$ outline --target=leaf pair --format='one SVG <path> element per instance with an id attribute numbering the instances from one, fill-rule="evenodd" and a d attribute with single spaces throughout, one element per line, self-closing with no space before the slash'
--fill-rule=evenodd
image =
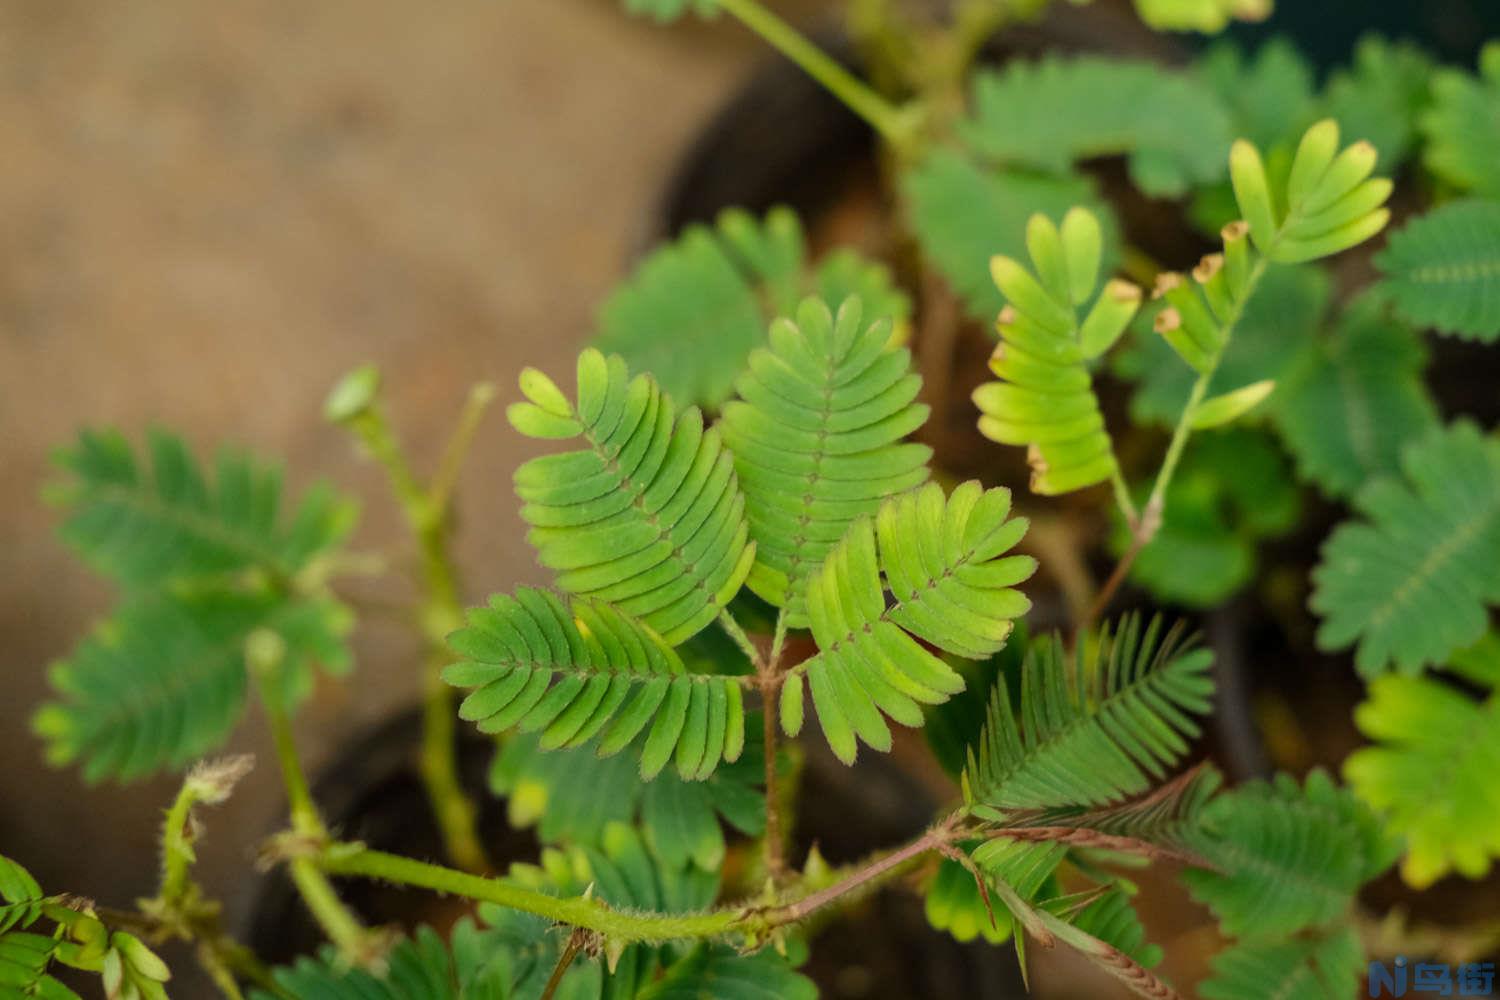
<path id="1" fill-rule="evenodd" d="M 659 633 L 669 645 L 681 642 L 711 623 L 741 586 L 756 557 L 732 460 L 716 429 L 706 429 L 695 406 L 679 412 L 649 375 L 630 377 L 623 360 L 588 348 L 578 358 L 576 408 L 543 373 L 526 368 L 520 383 L 530 402 L 512 404 L 507 415 L 519 431 L 538 438 L 583 438 L 584 448 L 530 460 L 515 472 L 516 491 L 525 503 L 521 516 L 533 527 L 527 536 L 543 564 L 557 572 L 557 584 L 567 591 L 609 602 Z"/>
<path id="2" fill-rule="evenodd" d="M 825 736 L 837 757 L 852 764 L 859 740 L 882 751 L 890 749 L 891 735 L 882 715 L 912 727 L 923 725 L 922 705 L 939 703 L 963 688 L 963 679 L 924 644 L 973 660 L 985 657 L 1002 647 L 1016 620 L 1030 608 L 1030 600 L 1013 588 L 1035 572 L 1032 557 L 1006 555 L 1026 531 L 1025 519 L 1009 518 L 1010 494 L 1004 489 L 983 490 L 973 481 L 958 486 L 948 498 L 936 483 L 885 501 L 875 519 L 859 518 L 807 583 L 807 615 L 820 652 L 787 675 L 780 705 L 781 726 L 793 736 L 802 728 L 805 678 Z"/>
<path id="3" fill-rule="evenodd" d="M 322 590 L 323 564 L 352 528 L 355 507 L 325 487 L 312 488 L 292 512 L 283 511 L 281 470 L 238 451 L 221 450 L 211 476 L 177 437 L 158 431 L 148 437 L 149 463 L 139 460 L 125 439 L 116 432 L 86 432 L 56 460 L 71 476 L 49 493 L 69 510 L 61 534 L 91 566 L 120 583 L 126 596 L 111 616 L 50 673 L 59 698 L 40 709 L 33 724 L 48 741 L 48 757 L 57 764 L 82 760 L 86 779 L 142 777 L 165 767 L 179 767 L 222 744 L 242 714 L 247 677 L 244 644 L 260 629 L 275 633 L 284 652 L 276 674 L 278 696 L 293 706 L 311 690 L 313 663 L 342 671 L 350 662 L 343 638 L 352 623 L 349 611 Z"/>
<path id="4" fill-rule="evenodd" d="M 1107 351 L 1125 330 L 1139 305 L 1140 290 L 1127 282 L 1111 281 L 1095 296 L 1102 253 L 1102 236 L 1097 217 L 1076 206 L 1065 215 L 1060 229 L 1042 214 L 1033 215 L 1027 225 L 1027 244 L 1036 274 L 1004 254 L 991 259 L 993 279 L 1010 304 L 1000 312 L 997 325 L 1002 341 L 991 358 L 990 367 L 1003 381 L 982 385 L 972 396 L 982 415 L 978 427 L 986 436 L 1001 443 L 1028 446 L 1033 491 L 1044 494 L 1064 493 L 1104 481 L 1119 471 L 1085 363 Z M 1081 319 L 1077 309 L 1093 300 Z"/>
<path id="5" fill-rule="evenodd" d="M 1402 475 L 1377 478 L 1357 494 L 1353 505 L 1362 518 L 1339 525 L 1325 544 L 1319 566 L 1314 570 L 1311 606 L 1324 619 L 1316 638 L 1321 649 L 1340 649 L 1357 642 L 1356 667 L 1368 677 L 1392 667 L 1407 675 L 1446 661 L 1456 651 L 1478 640 L 1489 626 L 1489 609 L 1500 597 L 1500 459 L 1500 441 L 1465 421 L 1435 430 L 1408 445 L 1401 462 Z"/>
<path id="6" fill-rule="evenodd" d="M 650 779 L 671 759 L 683 778 L 702 780 L 723 760 L 737 759 L 744 745 L 745 720 L 739 678 L 688 674 L 678 654 L 646 625 L 600 601 L 578 599 L 568 608 L 550 592 L 521 587 L 514 596 L 496 595 L 488 607 L 470 610 L 465 627 L 450 637 L 450 646 L 462 659 L 444 670 L 446 682 L 472 690 L 459 706 L 460 718 L 477 722 L 482 732 L 499 733 L 518 726 L 523 732 L 539 732 L 542 748 L 579 746 L 597 737 L 600 756 L 617 753 L 645 732 L 640 762 L 641 776 Z"/>

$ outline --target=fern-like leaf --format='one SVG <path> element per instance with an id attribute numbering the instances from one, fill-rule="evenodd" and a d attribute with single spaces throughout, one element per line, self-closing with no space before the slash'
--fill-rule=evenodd
<path id="1" fill-rule="evenodd" d="M 718 430 L 705 428 L 697 408 L 679 411 L 649 375 L 630 377 L 623 360 L 588 348 L 579 356 L 577 405 L 571 404 L 548 378 L 532 368 L 522 372 L 520 385 L 531 401 L 513 404 L 507 414 L 520 432 L 542 438 L 583 438 L 584 448 L 530 460 L 515 472 L 515 486 L 525 504 L 521 515 L 533 527 L 528 536 L 542 564 L 556 571 L 558 585 L 569 592 L 608 601 L 662 635 L 669 644 L 679 644 L 712 622 L 742 585 L 755 559 L 732 456 L 723 448 Z"/>
<path id="2" fill-rule="evenodd" d="M 1230 122 L 1220 103 L 1189 80 L 1146 62 L 1087 56 L 1064 59 L 1054 57 L 1031 63 L 1012 61 L 1002 70 L 976 73 L 971 118 L 959 125 L 960 135 L 983 156 L 1000 164 L 1028 167 L 1063 174 L 1077 161 L 1106 155 L 1128 155 L 1130 172 L 1137 187 L 1150 196 L 1178 196 L 1191 185 L 1213 181 L 1224 175 L 1222 151 L 1231 141 Z"/>
<path id="3" fill-rule="evenodd" d="M 1405 325 L 1386 316 L 1379 298 L 1367 294 L 1348 306 L 1332 335 L 1309 342 L 1295 368 L 1280 382 L 1271 418 L 1303 475 L 1330 496 L 1344 497 L 1376 476 L 1397 472 L 1401 453 L 1410 442 L 1426 435 L 1437 423 L 1437 409 L 1421 377 L 1427 355 L 1417 335 Z"/>
<path id="4" fill-rule="evenodd" d="M 645 624 L 602 602 L 580 598 L 569 608 L 549 592 L 523 587 L 512 596 L 495 595 L 488 606 L 469 611 L 466 627 L 450 636 L 450 646 L 461 659 L 443 671 L 448 683 L 472 689 L 459 708 L 460 717 L 478 723 L 481 732 L 498 733 L 517 726 L 524 732 L 539 732 L 543 748 L 578 746 L 598 736 L 600 755 L 614 754 L 631 743 L 649 724 L 639 770 L 649 779 L 674 757 L 679 774 L 694 781 L 708 777 L 721 760 L 736 760 L 744 744 L 744 715 L 739 678 L 688 673 L 678 654 Z"/>
<path id="5" fill-rule="evenodd" d="M 785 960 L 768 949 L 747 957 L 724 945 L 700 944 L 667 970 L 665 974 L 638 994 L 641 1000 L 700 1000 L 711 997 L 715 1000 L 814 1000 L 819 995 L 815 984 L 789 966 Z"/>
<path id="6" fill-rule="evenodd" d="M 677 401 L 716 409 L 726 401 L 750 351 L 764 343 L 767 324 L 778 315 L 791 315 L 802 295 L 812 292 L 836 304 L 852 293 L 863 296 L 869 318 L 887 317 L 904 326 L 912 306 L 887 269 L 847 248 L 833 251 L 809 270 L 806 241 L 795 212 L 778 206 L 759 219 L 740 209 L 725 210 L 711 226 L 691 225 L 679 237 L 649 253 L 601 307 L 595 344 L 604 353 L 619 353 L 633 370 L 649 373 Z"/>
<path id="7" fill-rule="evenodd" d="M 1105 629 L 1087 657 L 1066 658 L 1057 639 L 1032 643 L 1023 670 L 1019 723 L 1004 682 L 995 686 L 983 740 L 971 756 L 963 778 L 966 804 L 977 815 L 1003 824 L 1012 812 L 1107 805 L 1141 794 L 1183 757 L 1200 728 L 1191 716 L 1209 712 L 1213 687 L 1209 671 L 1212 654 L 1187 642 L 1181 624 L 1163 634 L 1159 619 L 1142 628 L 1138 618 L 1130 616 L 1113 633 Z"/>
<path id="8" fill-rule="evenodd" d="M 1500 443 L 1464 421 L 1432 432 L 1408 446 L 1401 462 L 1403 477 L 1380 477 L 1355 495 L 1354 508 L 1364 519 L 1343 523 L 1329 538 L 1313 576 L 1312 608 L 1324 618 L 1316 637 L 1321 649 L 1338 650 L 1358 642 L 1355 664 L 1367 677 L 1383 672 L 1391 665 L 1408 674 L 1445 661 L 1453 652 L 1478 640 L 1488 627 L 1488 607 L 1500 599 Z"/>
<path id="9" fill-rule="evenodd" d="M 1469 878 L 1483 878 L 1500 852 L 1500 795 L 1493 778 L 1500 770 L 1500 694 L 1492 693 L 1481 703 L 1436 678 L 1387 676 L 1372 681 L 1369 699 L 1356 710 L 1358 726 L 1377 745 L 1356 751 L 1345 761 L 1344 774 L 1357 794 L 1385 816 L 1390 831 L 1405 838 L 1406 851 L 1401 870 L 1406 882 L 1423 889 L 1453 870 Z"/>
<path id="10" fill-rule="evenodd" d="M 1240 937 L 1289 937 L 1302 929 L 1329 926 L 1346 916 L 1361 885 L 1383 872 L 1394 860 L 1395 846 L 1366 806 L 1320 771 L 1313 771 L 1302 786 L 1284 773 L 1271 782 L 1255 781 L 1218 796 L 1204 809 L 1193 844 L 1215 868 L 1193 868 L 1183 875 L 1195 899 L 1213 909 L 1225 934 Z"/>
<path id="11" fill-rule="evenodd" d="M 639 823 L 653 854 L 671 868 L 681 868 L 691 862 L 706 870 L 715 870 L 725 861 L 726 841 L 719 817 L 747 836 L 757 836 L 764 830 L 763 765 L 759 717 L 751 716 L 746 724 L 746 746 L 739 759 L 721 766 L 704 781 L 686 781 L 666 770 L 647 783 L 639 777 L 634 759 L 624 754 L 600 758 L 593 744 L 544 752 L 535 737 L 518 734 L 508 738 L 490 770 L 490 788 L 508 801 L 508 820 L 518 829 L 534 825 L 544 844 L 595 844 L 612 822 Z"/>
<path id="12" fill-rule="evenodd" d="M 82 761 L 86 780 L 139 778 L 165 768 L 179 768 L 221 745 L 243 714 L 247 681 L 245 645 L 252 633 L 265 628 L 281 637 L 285 651 L 277 673 L 281 698 L 292 706 L 310 691 L 313 663 L 340 671 L 349 665 L 343 638 L 351 623 L 347 610 L 329 599 L 289 601 L 275 594 L 204 588 L 180 593 L 169 591 L 130 600 L 80 644 L 67 659 L 53 666 L 50 679 L 59 699 L 40 708 L 33 725 L 48 742 L 48 759 L 56 765 Z"/>
<path id="13" fill-rule="evenodd" d="M 890 749 L 891 735 L 881 713 L 909 727 L 923 724 L 921 705 L 938 703 L 963 688 L 963 678 L 922 644 L 973 660 L 988 656 L 1002 647 L 1015 621 L 1029 609 L 1031 603 L 1014 587 L 1034 573 L 1035 560 L 1027 556 L 1006 556 L 1028 527 L 1025 519 L 1009 518 L 1010 494 L 1004 489 L 983 490 L 972 480 L 956 488 L 948 499 L 935 483 L 884 502 L 874 523 L 865 516 L 856 521 L 807 584 L 806 607 L 819 652 L 788 675 L 782 701 L 782 726 L 793 734 L 800 727 L 803 677 L 809 685 L 824 735 L 838 758 L 852 764 L 859 739 L 881 751 Z M 881 577 L 895 599 L 887 605 Z"/>
<path id="14" fill-rule="evenodd" d="M 1233 134 L 1242 136 L 1263 149 L 1273 149 L 1311 123 L 1316 115 L 1315 72 L 1307 59 L 1288 38 L 1276 37 L 1258 47 L 1253 54 L 1244 52 L 1238 45 L 1227 41 L 1215 43 L 1197 63 L 1195 73 L 1231 113 Z"/>
<path id="15" fill-rule="evenodd" d="M 989 366 L 1003 381 L 981 385 L 972 396 L 981 413 L 979 430 L 999 443 L 1028 446 L 1032 491 L 1052 496 L 1103 482 L 1118 473 L 1118 466 L 1085 362 L 1104 353 L 1124 331 L 1140 305 L 1140 289 L 1124 281 L 1111 281 L 1095 295 L 1103 242 L 1099 222 L 1089 211 L 1075 207 L 1064 216 L 1060 231 L 1045 215 L 1033 215 L 1027 225 L 1027 242 L 1036 276 L 1013 259 L 999 254 L 990 263 L 995 282 L 1009 301 L 997 322 L 1001 339 Z M 1091 301 L 1091 305 L 1081 317 L 1077 308 Z"/>
<path id="16" fill-rule="evenodd" d="M 1100 847 L 1141 854 L 1183 857 L 1192 855 L 1192 838 L 1202 812 L 1222 785 L 1222 776 L 1211 765 L 1199 765 L 1140 797 L 1099 809 L 1059 808 L 1009 815 L 1002 828 L 1005 836 L 1020 841 L 1051 840 L 1083 847 Z"/>
<path id="17" fill-rule="evenodd" d="M 15 928 L 23 930 L 40 918 L 45 897 L 38 884 L 28 871 L 18 863 L 0 854 L 0 935 Z"/>
<path id="18" fill-rule="evenodd" d="M 1491 41 L 1482 50 L 1479 61 L 1480 73 L 1477 78 L 1457 69 L 1440 70 L 1432 79 L 1433 105 L 1421 119 L 1420 126 L 1426 137 L 1425 164 L 1434 174 L 1461 190 L 1492 197 L 1500 197 L 1500 121 L 1493 111 L 1500 99 L 1500 42 Z"/>
<path id="19" fill-rule="evenodd" d="M 863 324 L 859 299 L 846 300 L 835 319 L 821 300 L 807 299 L 798 310 L 796 323 L 782 318 L 772 325 L 769 347 L 754 352 L 737 388 L 740 399 L 725 406 L 721 425 L 743 487 L 756 560 L 747 582 L 753 591 L 772 604 L 787 609 L 787 624 L 804 628 L 807 622 L 803 599 L 804 582 L 857 517 L 875 514 L 883 499 L 924 482 L 931 448 L 901 440 L 925 421 L 929 407 L 913 402 L 921 385 L 905 349 L 889 350 L 890 324 L 884 320 Z"/>
<path id="20" fill-rule="evenodd" d="M 1395 232 L 1376 262 L 1386 277 L 1381 286 L 1403 316 L 1418 326 L 1491 344 L 1500 334 L 1500 201 L 1465 199 L 1444 204 Z"/>
<path id="21" fill-rule="evenodd" d="M 48 970 L 58 949 L 64 943 L 49 935 L 17 931 L 0 934 L 0 995 L 12 1000 L 81 1000 L 78 994 L 49 974 Z"/>
<path id="22" fill-rule="evenodd" d="M 911 223 L 924 252 L 962 301 L 970 317 L 989 324 L 1005 304 L 985 265 L 996 253 L 1017 256 L 1025 249 L 1022 236 L 1027 219 L 1035 212 L 1057 218 L 1074 205 L 1084 204 L 1105 221 L 1107 240 L 1104 267 L 1110 267 L 1116 254 L 1113 219 L 1089 182 L 1078 176 L 1050 177 L 1014 172 L 1000 173 L 986 170 L 972 159 L 952 149 L 938 149 L 905 175 L 903 185 L 912 211 Z"/>
<path id="23" fill-rule="evenodd" d="M 1364 955 L 1357 932 L 1350 928 L 1343 928 L 1324 934 L 1280 940 L 1237 942 L 1219 953 L 1212 961 L 1213 974 L 1198 986 L 1199 995 L 1208 1000 L 1265 1000 L 1268 996 L 1284 1000 L 1324 1000 L 1354 996 L 1364 965 Z"/>
<path id="24" fill-rule="evenodd" d="M 234 450 L 221 450 L 211 478 L 179 437 L 158 430 L 148 436 L 149 466 L 139 460 L 124 436 L 114 431 L 85 432 L 73 447 L 59 452 L 55 460 L 73 477 L 51 490 L 51 496 L 70 510 L 61 534 L 93 568 L 131 588 L 148 587 L 179 579 L 221 576 L 257 569 L 289 581 L 315 557 L 340 543 L 353 525 L 354 507 L 323 486 L 309 491 L 289 518 L 282 516 L 282 482 L 279 468 Z"/>
<path id="25" fill-rule="evenodd" d="M 1351 65 L 1333 72 L 1321 100 L 1322 113 L 1338 121 L 1346 136 L 1371 142 L 1381 154 L 1376 169 L 1391 172 L 1406 160 L 1415 142 L 1418 121 L 1432 100 L 1430 84 L 1435 68 L 1428 54 L 1410 43 L 1389 41 L 1377 35 L 1367 35 L 1358 42 Z"/>

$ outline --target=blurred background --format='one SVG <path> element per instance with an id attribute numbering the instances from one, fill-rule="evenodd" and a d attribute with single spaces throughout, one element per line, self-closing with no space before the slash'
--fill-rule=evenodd
<path id="1" fill-rule="evenodd" d="M 591 330 L 594 311 L 645 236 L 658 230 L 657 200 L 685 147 L 764 54 L 756 40 L 728 20 L 663 29 L 621 15 L 616 0 L 452 0 L 440 9 L 393 0 L 100 3 L 83 0 L 0 0 L 0 570 L 0 630 L 6 683 L 0 701 L 0 852 L 23 860 L 44 885 L 123 905 L 154 887 L 156 825 L 178 779 L 86 788 L 76 769 L 47 771 L 27 720 L 45 694 L 44 666 L 64 654 L 108 604 L 111 595 L 62 546 L 37 489 L 49 477 L 48 453 L 86 425 L 117 425 L 133 436 L 154 422 L 180 429 L 200 448 L 228 439 L 285 459 L 294 486 L 323 475 L 365 499 L 359 548 L 408 552 L 408 543 L 380 477 L 320 415 L 322 396 L 339 375 L 367 359 L 384 368 L 394 418 L 416 455 L 433 457 L 472 382 L 493 379 L 506 399 L 523 364 L 564 372 Z M 496 410 L 484 427 L 461 486 L 458 554 L 472 597 L 544 577 L 524 545 L 509 473 L 538 448 L 510 431 Z M 420 647 L 404 627 L 372 617 L 360 627 L 351 682 L 330 687 L 298 716 L 297 731 L 312 771 L 350 738 L 416 697 Z M 275 827 L 283 795 L 254 713 L 231 748 L 258 753 L 263 763 L 228 805 L 210 812 L 200 855 L 204 885 L 226 901 L 231 928 L 246 919 L 255 844 Z M 826 4 L 808 0 L 776 6 L 797 23 L 820 24 Z M 1469 20 L 1450 42 L 1458 55 L 1481 38 Z M 187 962 L 178 996 L 207 995 Z M 1359 4 L 1379 18 L 1408 4 Z M 1348 40 L 1324 39 L 1339 59 Z"/>

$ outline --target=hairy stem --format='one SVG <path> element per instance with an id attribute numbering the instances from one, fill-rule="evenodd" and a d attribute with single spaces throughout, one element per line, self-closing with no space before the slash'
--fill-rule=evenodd
<path id="1" fill-rule="evenodd" d="M 411 468 L 381 407 L 371 404 L 348 423 L 385 471 L 402 512 L 419 545 L 424 593 L 419 619 L 429 650 L 423 673 L 423 725 L 419 767 L 433 814 L 442 834 L 447 855 L 453 863 L 471 872 L 490 869 L 477 831 L 477 809 L 463 790 L 457 769 L 454 691 L 440 676 L 447 663 L 446 636 L 461 624 L 462 607 L 456 569 L 448 549 L 451 498 L 458 474 L 479 423 L 495 396 L 493 387 L 483 383 L 472 390 L 431 485 L 424 490 Z"/>
<path id="2" fill-rule="evenodd" d="M 194 854 L 188 838 L 192 807 L 198 801 L 197 790 L 191 782 L 185 782 L 168 810 L 164 821 L 161 846 L 162 876 L 158 897 L 164 906 L 172 906 L 184 896 L 188 888 L 189 869 Z"/>
<path id="3" fill-rule="evenodd" d="M 348 843 L 327 845 L 315 858 L 304 859 L 330 874 L 368 877 L 397 884 L 408 885 L 516 909 L 625 943 L 707 938 L 741 935 L 757 941 L 774 929 L 806 919 L 820 909 L 873 888 L 907 870 L 926 853 L 940 850 L 954 839 L 956 813 L 907 845 L 879 856 L 830 885 L 799 897 L 765 906 L 734 904 L 705 912 L 680 914 L 641 913 L 618 910 L 591 896 L 559 897 L 494 878 L 480 876 Z"/>
<path id="4" fill-rule="evenodd" d="M 911 139 L 912 119 L 784 21 L 755 0 L 718 0 L 718 5 L 797 65 L 870 125 L 888 142 L 897 147 L 906 145 Z"/>
<path id="5" fill-rule="evenodd" d="M 289 720 L 273 683 L 276 671 L 280 668 L 280 657 L 264 650 L 256 651 L 253 646 L 247 657 L 259 689 L 260 699 L 268 721 L 289 802 L 293 834 L 314 842 L 326 842 L 328 834 L 311 796 L 291 731 Z M 291 878 L 308 908 L 326 935 L 346 957 L 360 961 L 370 955 L 372 936 L 340 900 L 325 874 L 311 858 L 295 857 L 290 864 Z"/>

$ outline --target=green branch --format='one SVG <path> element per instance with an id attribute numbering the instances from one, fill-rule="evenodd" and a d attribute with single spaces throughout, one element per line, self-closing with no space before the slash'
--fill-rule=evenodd
<path id="1" fill-rule="evenodd" d="M 475 875 L 350 843 L 329 844 L 313 859 L 303 859 L 329 874 L 366 877 L 504 906 L 596 933 L 617 943 L 660 942 L 668 940 L 737 937 L 755 946 L 778 928 L 801 921 L 836 902 L 851 900 L 906 871 L 926 853 L 940 850 L 955 838 L 956 814 L 904 846 L 880 855 L 816 889 L 798 883 L 771 904 L 739 903 L 699 913 L 668 914 L 621 911 L 592 896 L 558 897 L 496 878 Z"/>
<path id="2" fill-rule="evenodd" d="M 477 872 L 490 868 L 477 831 L 477 809 L 461 787 L 456 758 L 455 693 L 440 675 L 449 661 L 445 638 L 463 623 L 456 568 L 448 550 L 451 499 L 462 465 L 480 421 L 496 396 L 493 386 L 485 382 L 473 387 L 432 482 L 424 489 L 411 467 L 380 404 L 378 371 L 368 365 L 348 375 L 333 392 L 325 409 L 328 418 L 351 429 L 385 472 L 407 523 L 417 540 L 421 557 L 424 597 L 419 619 L 428 650 L 423 673 L 423 724 L 419 768 L 449 859 L 464 869 Z"/>
<path id="3" fill-rule="evenodd" d="M 909 111 L 891 103 L 783 20 L 754 0 L 717 0 L 719 6 L 736 18 L 798 66 L 870 125 L 892 146 L 901 147 L 909 143 L 914 133 L 916 119 Z"/>

